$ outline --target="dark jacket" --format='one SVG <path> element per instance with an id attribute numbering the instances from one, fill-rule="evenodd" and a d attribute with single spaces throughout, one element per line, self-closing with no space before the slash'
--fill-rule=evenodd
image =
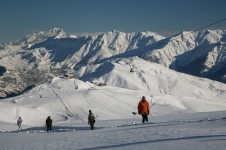
<path id="1" fill-rule="evenodd" d="M 93 113 L 91 111 L 88 116 L 88 124 L 94 124 L 95 122 L 95 117 Z"/>
<path id="2" fill-rule="evenodd" d="M 51 120 L 50 115 L 46 120 L 46 124 L 47 126 L 51 126 L 52 124 L 52 118 Z"/>

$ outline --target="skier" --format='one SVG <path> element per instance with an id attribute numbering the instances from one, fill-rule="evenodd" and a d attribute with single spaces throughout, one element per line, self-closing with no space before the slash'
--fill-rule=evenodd
<path id="1" fill-rule="evenodd" d="M 19 117 L 17 121 L 17 124 L 19 128 L 18 129 L 18 130 L 22 130 L 22 123 L 23 121 L 21 117 Z"/>
<path id="2" fill-rule="evenodd" d="M 94 130 L 95 117 L 91 110 L 89 110 L 88 121 L 89 126 L 90 124 L 91 130 Z"/>
<path id="3" fill-rule="evenodd" d="M 145 121 L 148 122 L 149 109 L 149 105 L 148 101 L 147 101 L 145 96 L 142 96 L 142 100 L 138 103 L 138 114 L 142 115 L 142 123 L 145 123 Z"/>
<path id="4" fill-rule="evenodd" d="M 49 115 L 48 118 L 47 117 L 46 122 L 47 132 L 52 131 L 52 120 Z"/>

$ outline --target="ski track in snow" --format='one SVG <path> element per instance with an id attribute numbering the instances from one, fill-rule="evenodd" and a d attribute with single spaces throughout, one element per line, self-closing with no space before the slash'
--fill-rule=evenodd
<path id="1" fill-rule="evenodd" d="M 80 120 L 84 122 L 86 121 L 80 117 L 79 118 L 79 114 L 74 114 L 68 107 L 64 102 L 60 96 L 59 97 L 59 93 L 58 95 L 52 87 L 51 88 L 52 90 L 57 97 L 59 101 L 65 110 L 66 114 L 70 117 L 73 117 L 77 119 L 78 120 Z"/>

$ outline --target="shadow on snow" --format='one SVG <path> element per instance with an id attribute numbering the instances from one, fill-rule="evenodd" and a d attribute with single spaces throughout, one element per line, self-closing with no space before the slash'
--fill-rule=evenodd
<path id="1" fill-rule="evenodd" d="M 214 139 L 208 139 L 211 140 L 215 140 L 214 138 L 218 138 L 216 140 L 219 140 L 220 137 L 225 138 L 226 136 L 226 135 L 205 135 L 201 136 L 194 136 L 180 137 L 172 138 L 160 139 L 145 141 L 130 143 L 119 144 L 113 145 L 103 146 L 90 148 L 80 149 L 81 150 L 86 150 L 84 149 L 89 150 L 101 149 L 112 148 L 117 148 L 129 146 L 143 144 L 151 143 L 164 142 L 172 141 L 187 140 L 202 139 L 208 138 L 212 138 Z M 223 140 L 225 139 L 220 139 Z"/>
<path id="2" fill-rule="evenodd" d="M 52 129 L 51 133 L 52 132 L 74 132 L 82 130 L 90 130 L 90 127 L 88 126 L 74 127 L 76 126 L 53 126 Z M 47 131 L 46 127 L 42 126 L 44 127 L 33 127 L 24 129 L 20 131 L 18 130 L 11 131 L 1 132 L 4 133 L 46 133 Z M 95 130 L 103 128 L 104 127 L 95 127 Z"/>

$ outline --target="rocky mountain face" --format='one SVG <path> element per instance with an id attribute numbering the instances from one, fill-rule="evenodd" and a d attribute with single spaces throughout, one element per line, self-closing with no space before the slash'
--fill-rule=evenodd
<path id="1" fill-rule="evenodd" d="M 220 81 L 226 83 L 226 52 L 225 48 L 226 38 L 225 31 L 221 30 L 209 30 L 197 32 L 184 32 L 169 38 L 167 38 L 152 32 L 124 33 L 119 31 L 113 30 L 110 32 L 94 35 L 78 36 L 65 33 L 62 29 L 54 28 L 46 32 L 35 33 L 15 42 L 12 42 L 0 45 L 0 97 L 4 97 L 17 94 L 35 85 L 46 81 L 50 78 L 61 75 L 62 71 L 69 70 L 76 73 L 76 70 L 88 65 L 98 64 L 106 61 L 110 61 L 117 58 L 132 58 L 137 56 L 151 62 L 162 64 L 164 66 L 177 71 L 187 73 L 192 75 L 204 77 Z M 85 76 L 82 73 L 80 77 Z"/>

